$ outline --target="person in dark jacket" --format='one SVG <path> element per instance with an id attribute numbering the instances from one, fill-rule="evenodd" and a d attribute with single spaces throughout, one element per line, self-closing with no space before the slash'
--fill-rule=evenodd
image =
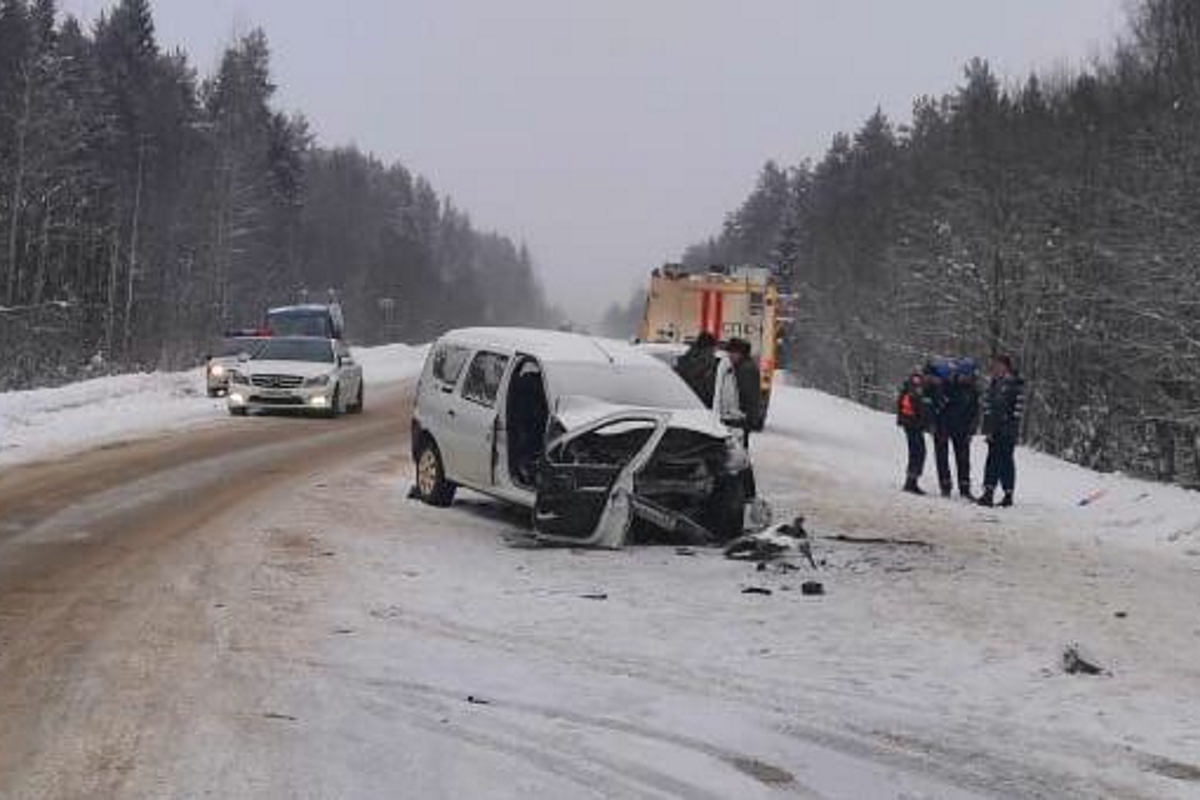
<path id="1" fill-rule="evenodd" d="M 927 454 L 925 435 L 930 428 L 933 420 L 932 392 L 930 391 L 932 384 L 922 372 L 916 370 L 900 388 L 897 399 L 897 423 L 905 432 L 908 449 L 908 459 L 904 492 L 920 495 L 926 494 L 919 486 L 919 480 L 923 473 Z"/>
<path id="2" fill-rule="evenodd" d="M 995 504 L 994 493 L 999 484 L 1005 494 L 999 504 L 1003 507 L 1012 507 L 1016 473 L 1014 452 L 1019 437 L 1025 407 L 1024 380 L 1017 374 L 1010 356 L 1000 355 L 993 358 L 991 378 L 983 403 L 982 433 L 989 442 L 983 493 L 978 502 L 982 506 L 991 507 Z"/>
<path id="3" fill-rule="evenodd" d="M 934 434 L 935 458 L 941 494 L 949 498 L 953 486 L 949 452 L 953 449 L 958 490 L 963 499 L 974 500 L 971 489 L 970 445 L 973 436 L 978 427 L 980 410 L 980 392 L 978 387 L 976 362 L 971 359 L 960 359 L 952 363 L 942 384 L 942 403 L 938 409 Z"/>
<path id="4" fill-rule="evenodd" d="M 743 339 L 735 338 L 729 341 L 727 349 L 733 369 L 738 393 L 739 406 L 744 416 L 743 438 L 744 444 L 748 447 L 751 432 L 758 432 L 763 429 L 764 423 L 762 410 L 763 400 L 761 384 L 762 380 L 760 368 L 753 357 L 751 343 Z"/>
<path id="5" fill-rule="evenodd" d="M 718 361 L 716 353 L 717 340 L 710 332 L 701 332 L 685 353 L 676 361 L 675 370 L 701 400 L 707 408 L 712 408 L 715 392 L 718 373 Z"/>

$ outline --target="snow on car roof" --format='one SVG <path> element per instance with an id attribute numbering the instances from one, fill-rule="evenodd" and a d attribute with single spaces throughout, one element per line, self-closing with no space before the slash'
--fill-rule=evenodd
<path id="1" fill-rule="evenodd" d="M 659 362 L 626 341 L 551 330 L 521 328 L 479 327 L 450 331 L 441 337 L 441 341 L 476 347 L 493 347 L 525 353 L 536 357 L 543 362 L 556 362 L 637 365 Z"/>

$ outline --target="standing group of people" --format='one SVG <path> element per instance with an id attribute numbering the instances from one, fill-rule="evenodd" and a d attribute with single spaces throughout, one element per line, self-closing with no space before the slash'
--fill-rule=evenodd
<path id="1" fill-rule="evenodd" d="M 932 433 L 940 492 L 945 497 L 951 497 L 957 477 L 957 488 L 962 497 L 988 507 L 996 505 L 995 493 L 998 487 L 1004 492 L 998 504 L 1004 507 L 1013 506 L 1016 474 L 1015 452 L 1024 413 L 1024 383 L 1009 356 L 999 355 L 991 359 L 990 380 L 985 390 L 980 390 L 978 362 L 969 358 L 933 361 L 913 372 L 900 388 L 897 399 L 897 422 L 907 438 L 908 460 L 904 491 L 919 495 L 925 494 L 919 484 L 927 458 L 926 435 Z M 972 493 L 970 444 L 977 430 L 985 436 L 989 446 L 982 493 L 977 499 Z M 951 452 L 954 458 L 955 475 L 951 476 Z"/>
<path id="2" fill-rule="evenodd" d="M 761 384 L 762 378 L 759 366 L 752 354 L 752 346 L 749 341 L 739 338 L 732 338 L 723 346 L 729 359 L 736 384 L 738 409 L 741 415 L 744 444 L 748 445 L 750 432 L 762 430 L 764 422 L 764 406 Z M 701 332 L 687 350 L 676 362 L 675 369 L 680 376 L 707 407 L 712 408 L 718 390 L 719 364 L 717 355 L 719 344 L 715 336 L 708 332 Z"/>

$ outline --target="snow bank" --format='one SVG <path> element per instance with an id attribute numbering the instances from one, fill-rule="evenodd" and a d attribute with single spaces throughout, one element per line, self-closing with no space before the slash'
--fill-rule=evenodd
<path id="1" fill-rule="evenodd" d="M 202 369 L 198 368 L 183 372 L 116 375 L 84 381 L 56 388 L 0 393 L 0 466 L 37 459 L 111 442 L 208 423 L 223 418 L 226 408 L 224 398 L 208 399 Z M 426 348 L 400 344 L 355 349 L 354 354 L 363 367 L 367 385 L 399 381 L 417 375 L 423 361 Z"/>
<path id="2" fill-rule="evenodd" d="M 1117 474 L 1102 474 L 1026 448 L 1017 450 L 1017 508 L 987 513 L 1007 514 L 1031 523 L 1038 522 L 1072 536 L 1118 541 L 1133 545 L 1170 546 L 1189 549 L 1200 547 L 1200 493 Z M 905 441 L 892 416 L 817 391 L 779 385 L 773 395 L 766 433 L 792 441 L 804 468 L 859 487 L 859 492 L 897 492 L 902 482 L 906 456 Z M 986 455 L 986 442 L 976 436 L 972 457 L 973 487 L 979 491 Z M 931 438 L 930 452 L 921 486 L 933 494 L 938 493 Z M 954 501 L 956 511 L 977 514 L 982 510 Z M 914 498 L 913 503 L 942 503 L 942 499 Z"/>

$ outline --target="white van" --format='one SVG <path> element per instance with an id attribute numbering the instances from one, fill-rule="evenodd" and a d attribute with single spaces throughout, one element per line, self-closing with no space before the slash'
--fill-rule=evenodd
<path id="1" fill-rule="evenodd" d="M 448 506 L 460 485 L 533 510 L 535 535 L 546 541 L 609 547 L 623 546 L 632 529 L 696 542 L 724 541 L 742 533 L 749 459 L 738 436 L 707 410 L 683 381 L 663 362 L 627 343 L 562 332 L 503 328 L 478 328 L 449 332 L 431 347 L 418 387 L 412 435 L 417 495 L 431 505 Z"/>

